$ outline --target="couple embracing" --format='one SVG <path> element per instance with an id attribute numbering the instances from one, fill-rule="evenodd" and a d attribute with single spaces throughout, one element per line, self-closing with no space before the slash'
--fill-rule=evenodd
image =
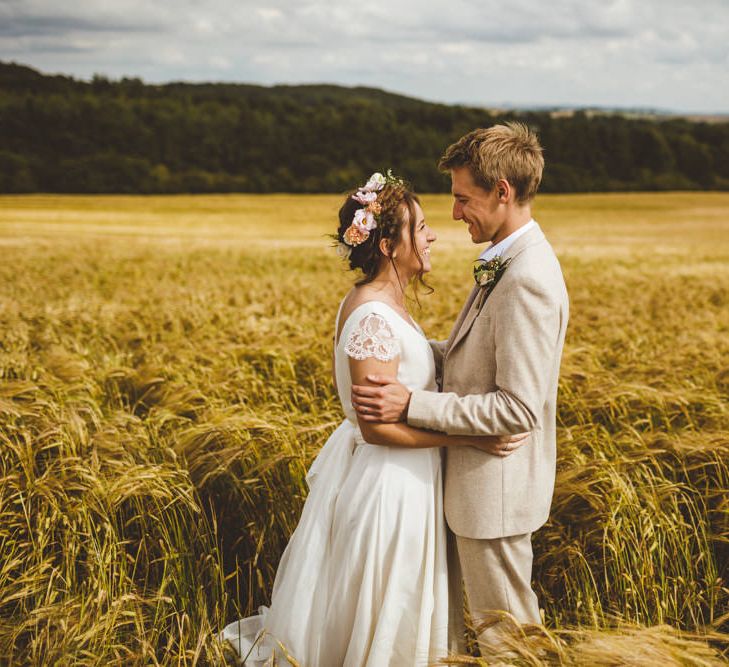
<path id="1" fill-rule="evenodd" d="M 541 623 L 538 601 L 531 587 L 532 535 L 548 518 L 554 483 L 556 459 L 556 403 L 559 368 L 568 317 L 568 298 L 558 260 L 530 211 L 545 164 L 537 137 L 524 125 L 511 123 L 469 133 L 447 149 L 438 166 L 452 175 L 453 219 L 465 222 L 473 243 L 490 243 L 474 265 L 474 284 L 447 341 L 428 340 L 406 309 L 405 288 L 431 270 L 430 247 L 436 240 L 417 198 L 399 177 L 377 174 L 346 199 L 339 213 L 338 242 L 351 267 L 364 274 L 341 302 L 335 325 L 333 375 L 346 418 L 325 444 L 306 475 L 310 490 L 299 523 L 281 559 L 274 585 L 270 609 L 227 626 L 220 635 L 234 646 L 246 665 L 263 665 L 274 653 L 281 664 L 290 656 L 303 667 L 424 666 L 464 649 L 463 590 L 475 626 L 489 626 L 477 636 L 483 657 L 502 644 L 502 625 L 481 623 L 496 612 L 507 612 L 522 623 Z"/>

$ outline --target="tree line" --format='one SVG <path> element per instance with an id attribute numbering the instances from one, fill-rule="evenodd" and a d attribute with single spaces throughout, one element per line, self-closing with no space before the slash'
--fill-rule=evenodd
<path id="1" fill-rule="evenodd" d="M 64 76 L 49 76 L 22 65 L 0 62 L 0 192 L 134 193 L 221 192 L 343 192 L 374 171 L 389 168 L 409 179 L 420 192 L 448 191 L 450 182 L 435 166 L 445 147 L 471 129 L 509 120 L 524 121 L 538 131 L 547 162 L 541 191 L 566 192 L 697 189 L 729 190 L 729 122 L 696 122 L 674 117 L 632 118 L 619 114 L 555 114 L 545 111 L 495 113 L 486 109 L 425 102 L 371 88 L 349 88 L 326 85 L 273 86 L 173 83 L 152 86 L 132 77 L 114 81 L 98 75 L 88 82 Z"/>

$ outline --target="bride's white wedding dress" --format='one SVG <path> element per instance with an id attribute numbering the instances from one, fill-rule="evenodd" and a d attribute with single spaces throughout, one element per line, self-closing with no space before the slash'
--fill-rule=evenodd
<path id="1" fill-rule="evenodd" d="M 443 518 L 440 450 L 400 448 L 367 444 L 362 437 L 350 399 L 351 380 L 347 355 L 360 359 L 372 356 L 385 360 L 399 355 L 398 381 L 410 388 L 436 389 L 433 356 L 424 335 L 384 302 L 370 301 L 357 306 L 344 323 L 335 352 L 335 368 L 338 392 L 346 417 L 322 448 L 307 474 L 309 492 L 301 517 L 280 562 L 274 584 L 270 609 L 262 608 L 260 615 L 229 624 L 220 635 L 231 642 L 248 666 L 265 664 L 274 650 L 279 664 L 288 664 L 281 646 L 303 667 L 400 667 L 425 665 L 447 655 L 448 600 L 445 525 Z"/>

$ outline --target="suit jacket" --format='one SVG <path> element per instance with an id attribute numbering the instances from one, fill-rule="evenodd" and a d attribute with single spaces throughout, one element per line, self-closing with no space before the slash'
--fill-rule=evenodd
<path id="1" fill-rule="evenodd" d="M 447 447 L 445 475 L 445 514 L 450 528 L 458 535 L 475 539 L 490 539 L 533 532 L 547 521 L 553 492 L 556 466 L 556 406 L 559 369 L 568 318 L 568 297 L 559 262 L 538 225 L 517 239 L 502 256 L 512 260 L 487 298 L 485 289 L 477 286 L 471 292 L 446 343 L 432 343 L 442 392 L 414 391 L 409 402 L 408 423 L 413 426 L 453 434 L 487 435 L 532 432 L 524 445 L 505 459 L 468 446 Z"/>

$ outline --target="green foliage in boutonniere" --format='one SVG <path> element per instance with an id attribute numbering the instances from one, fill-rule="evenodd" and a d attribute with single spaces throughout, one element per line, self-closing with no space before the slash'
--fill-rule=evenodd
<path id="1" fill-rule="evenodd" d="M 475 282 L 480 286 L 486 288 L 486 297 L 491 292 L 501 277 L 511 261 L 511 257 L 502 262 L 501 256 L 496 256 L 488 261 L 481 259 L 477 259 L 474 263 L 473 273 Z"/>

